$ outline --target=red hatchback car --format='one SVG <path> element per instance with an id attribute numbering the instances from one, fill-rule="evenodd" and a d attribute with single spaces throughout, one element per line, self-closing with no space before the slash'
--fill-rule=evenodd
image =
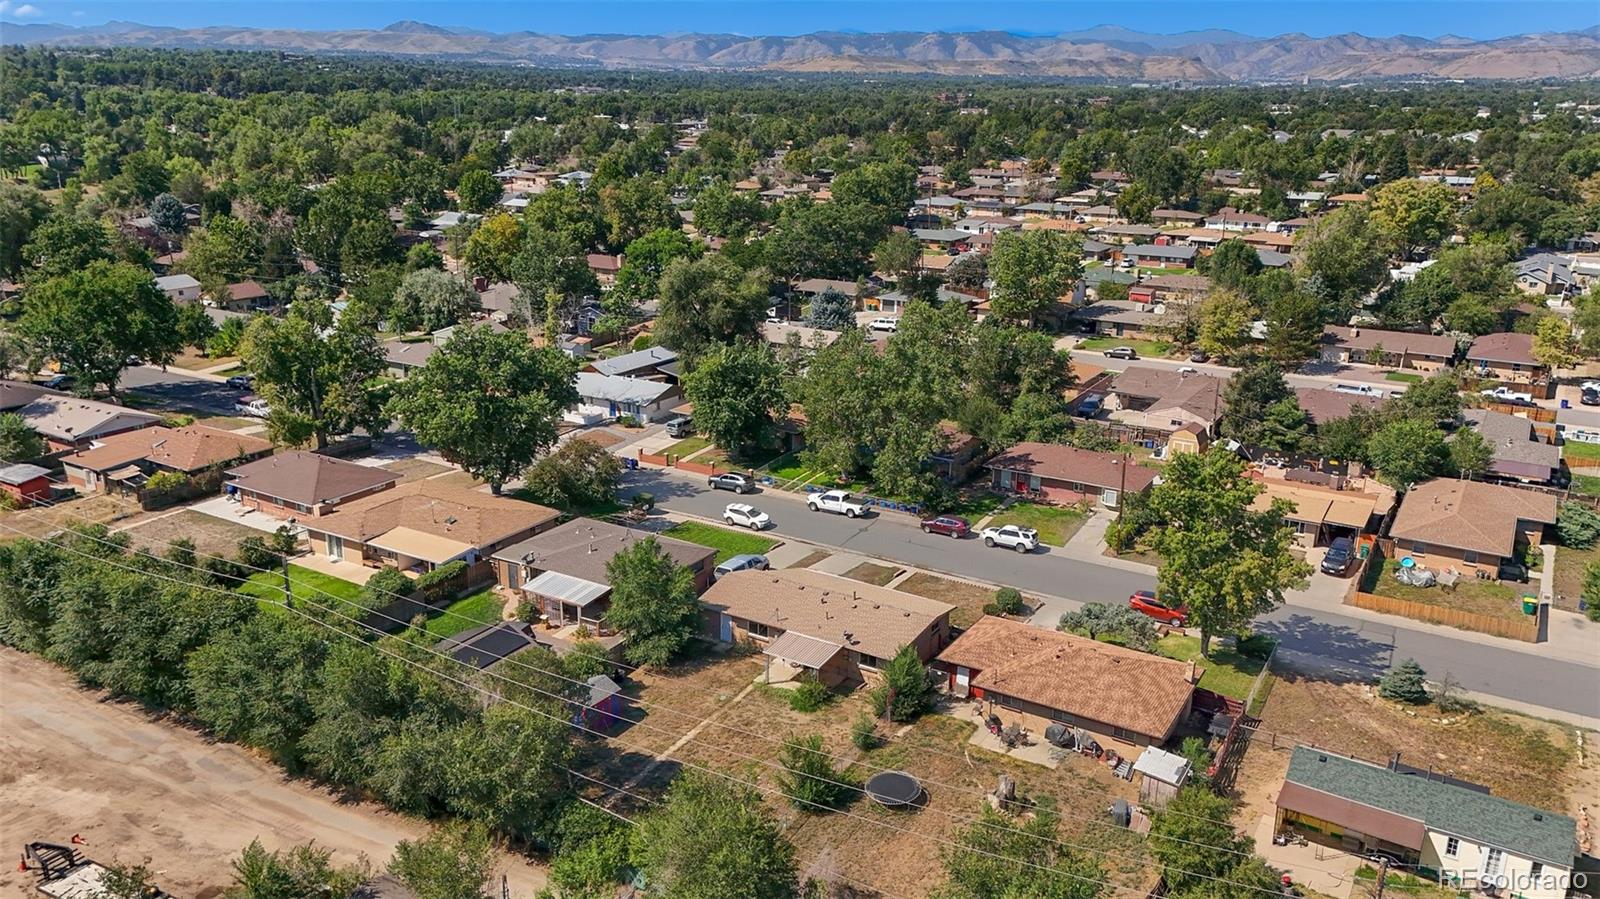
<path id="1" fill-rule="evenodd" d="M 1129 606 L 1135 611 L 1175 627 L 1186 626 L 1187 610 L 1184 606 L 1172 607 L 1160 601 L 1154 592 L 1142 590 L 1132 594 L 1129 599 Z"/>
<path id="2" fill-rule="evenodd" d="M 925 533 L 934 533 L 949 536 L 955 538 L 962 538 L 970 534 L 970 525 L 965 519 L 958 516 L 938 516 L 932 519 L 924 520 L 921 524 L 921 530 Z"/>

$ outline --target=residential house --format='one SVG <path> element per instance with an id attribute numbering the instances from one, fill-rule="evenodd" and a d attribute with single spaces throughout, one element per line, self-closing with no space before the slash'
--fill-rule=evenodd
<path id="1" fill-rule="evenodd" d="M 1462 889 L 1488 889 L 1524 899 L 1561 899 L 1566 895 L 1578 847 L 1576 822 L 1570 817 L 1493 796 L 1487 789 L 1393 761 L 1387 768 L 1310 746 L 1297 746 L 1291 754 L 1285 780 L 1277 795 L 1274 833 L 1292 829 L 1321 844 L 1359 855 L 1381 853 L 1399 858 L 1404 866 L 1414 866 L 1420 876 L 1446 878 Z"/>
<path id="2" fill-rule="evenodd" d="M 963 218 L 953 223 L 953 228 L 967 233 L 971 235 L 992 235 L 1003 231 L 1019 229 L 1023 223 L 1019 220 L 1001 217 L 974 217 Z"/>
<path id="3" fill-rule="evenodd" d="M 618 275 L 624 263 L 624 258 L 622 254 L 615 255 L 596 253 L 589 253 L 586 257 L 587 265 L 596 278 L 603 290 L 607 290 L 614 286 Z"/>
<path id="4" fill-rule="evenodd" d="M 1150 304 L 1134 299 L 1132 290 L 1128 301 L 1100 300 L 1072 310 L 1071 318 L 1097 334 L 1130 339 L 1141 339 L 1151 335 L 1163 316 L 1151 310 Z"/>
<path id="5" fill-rule="evenodd" d="M 1221 397 L 1227 381 L 1204 373 L 1184 372 L 1135 365 L 1114 376 L 1105 403 L 1110 419 L 1125 424 L 1169 435 L 1186 424 L 1197 423 L 1211 434 L 1223 408 Z"/>
<path id="6" fill-rule="evenodd" d="M 336 561 L 353 561 L 368 567 L 393 567 L 402 571 L 425 572 L 459 559 L 468 565 L 467 582 L 475 584 L 494 579 L 490 558 L 500 550 L 552 527 L 561 515 L 556 510 L 519 500 L 446 485 L 430 480 L 417 480 L 360 498 L 342 502 L 325 514 L 302 521 L 312 551 Z"/>
<path id="7" fill-rule="evenodd" d="M 853 300 L 857 299 L 860 291 L 857 282 L 832 279 L 810 278 L 798 282 L 793 288 L 793 292 L 809 298 L 815 298 L 830 290 L 838 293 Z"/>
<path id="8" fill-rule="evenodd" d="M 272 302 L 269 294 L 259 283 L 253 280 L 227 284 L 222 295 L 213 301 L 216 306 L 229 311 L 248 312 L 270 306 Z"/>
<path id="9" fill-rule="evenodd" d="M 1297 217 L 1276 222 L 1269 226 L 1269 230 L 1273 232 L 1292 236 L 1310 225 L 1312 219 L 1304 217 Z"/>
<path id="10" fill-rule="evenodd" d="M 154 426 L 162 421 L 161 416 L 108 403 L 41 391 L 20 405 L 0 411 L 10 411 L 20 416 L 26 424 L 44 438 L 51 452 L 74 451 L 90 447 L 94 442 L 120 433 Z M 6 390 L 15 400 L 29 395 L 26 389 L 13 387 Z"/>
<path id="11" fill-rule="evenodd" d="M 382 468 L 357 464 L 314 452 L 289 450 L 225 471 L 224 495 L 246 508 L 281 519 L 300 519 L 328 514 L 343 504 L 392 488 L 400 481 L 400 475 Z"/>
<path id="12" fill-rule="evenodd" d="M 1564 296 L 1577 290 L 1576 278 L 1572 270 L 1570 260 L 1553 254 L 1542 253 L 1520 261 L 1516 264 L 1514 281 L 1518 289 L 1527 294 L 1538 296 Z"/>
<path id="13" fill-rule="evenodd" d="M 962 430 L 954 422 L 946 421 L 939 425 L 944 448 L 930 457 L 931 467 L 940 478 L 951 484 L 958 485 L 966 482 L 979 467 L 984 446 L 980 439 Z"/>
<path id="14" fill-rule="evenodd" d="M 1324 545 L 1339 537 L 1353 538 L 1369 532 L 1381 517 L 1376 513 L 1385 500 L 1380 495 L 1353 490 L 1338 490 L 1311 484 L 1293 482 L 1277 477 L 1265 477 L 1261 481 L 1266 490 L 1253 500 L 1255 510 L 1266 510 L 1281 500 L 1286 505 L 1285 520 L 1296 532 L 1296 542 L 1304 548 Z"/>
<path id="15" fill-rule="evenodd" d="M 30 382 L 5 379 L 0 379 L 0 412 L 13 412 L 41 397 L 67 397 L 67 394 Z"/>
<path id="16" fill-rule="evenodd" d="M 1465 356 L 1470 372 L 1480 378 L 1516 384 L 1547 384 L 1549 380 L 1549 369 L 1532 356 L 1532 334 L 1504 332 L 1480 336 L 1473 341 Z"/>
<path id="17" fill-rule="evenodd" d="M 1085 239 L 1081 242 L 1080 249 L 1085 262 L 1106 261 L 1112 258 L 1116 245 L 1110 243 L 1092 239 Z"/>
<path id="18" fill-rule="evenodd" d="M 1064 202 L 1042 202 L 1029 203 L 1019 206 L 1016 211 L 1024 216 L 1060 220 L 1076 217 L 1078 206 Z"/>
<path id="19" fill-rule="evenodd" d="M 999 491 L 1042 495 L 1049 503 L 1074 504 L 1097 501 L 1109 508 L 1117 508 L 1124 493 L 1141 493 L 1149 489 L 1159 474 L 1156 470 L 1133 463 L 1121 454 L 1092 451 L 1059 444 L 1025 442 L 1014 445 L 988 461 L 985 466 L 991 473 L 993 487 Z"/>
<path id="20" fill-rule="evenodd" d="M 1383 398 L 1367 395 L 1346 393 L 1324 388 L 1295 388 L 1297 402 L 1313 427 L 1348 417 L 1357 408 L 1375 409 L 1383 403 Z"/>
<path id="21" fill-rule="evenodd" d="M 841 336 L 840 332 L 794 324 L 766 322 L 762 326 L 763 340 L 775 348 L 786 346 L 791 335 L 795 336 L 803 349 L 810 350 L 819 345 L 829 346 Z"/>
<path id="22" fill-rule="evenodd" d="M 1489 474 L 1496 477 L 1538 484 L 1550 483 L 1561 471 L 1561 452 L 1559 447 L 1546 441 L 1528 418 L 1484 409 L 1468 409 L 1462 413 L 1467 426 L 1477 431 L 1489 446 L 1492 454 Z"/>
<path id="23" fill-rule="evenodd" d="M 1155 240 L 1162 232 L 1151 226 L 1137 223 L 1129 224 L 1114 223 L 1093 227 L 1090 232 L 1103 239 L 1121 245 L 1147 243 Z"/>
<path id="24" fill-rule="evenodd" d="M 945 647 L 953 632 L 950 622 L 951 605 L 907 593 L 805 569 L 749 570 L 723 575 L 702 597 L 707 636 L 728 643 L 753 642 L 761 646 L 771 665 L 780 664 L 783 677 L 769 672 L 768 680 L 777 681 L 800 671 L 813 673 L 826 686 L 858 681 L 877 671 L 905 646 L 911 646 L 925 663 Z"/>
<path id="25" fill-rule="evenodd" d="M 675 381 L 662 370 L 679 359 L 677 351 L 658 345 L 608 358 L 597 359 L 585 364 L 582 370 L 612 376 Z"/>
<path id="26" fill-rule="evenodd" d="M 1192 268 L 1197 252 L 1193 246 L 1160 245 L 1144 244 L 1130 247 L 1124 250 L 1124 258 L 1131 258 L 1136 266 L 1151 268 Z"/>
<path id="27" fill-rule="evenodd" d="M 1216 213 L 1206 218 L 1204 222 L 1206 228 L 1232 232 L 1249 232 L 1264 231 L 1271 222 L 1268 217 L 1253 213 L 1243 212 L 1232 207 L 1224 207 Z"/>
<path id="28" fill-rule="evenodd" d="M 1082 729 L 1104 745 L 1127 747 L 1165 744 L 1189 716 L 1201 670 L 1192 664 L 993 616 L 983 616 L 938 655 L 934 665 L 947 676 L 951 694 L 983 701 L 985 709 L 1041 735 L 1051 723 Z"/>
<path id="29" fill-rule="evenodd" d="M 1493 575 L 1501 562 L 1516 558 L 1519 545 L 1542 543 L 1546 527 L 1556 521 L 1557 499 L 1554 495 L 1515 487 L 1458 479 L 1435 479 L 1412 486 L 1405 495 L 1390 527 L 1397 557 L 1410 556 L 1431 567 L 1475 568 Z"/>
<path id="30" fill-rule="evenodd" d="M 584 371 L 577 373 L 575 384 L 579 397 L 579 403 L 567 413 L 567 419 L 589 424 L 602 420 L 631 416 L 644 422 L 656 422 L 670 417 L 672 408 L 681 401 L 682 393 L 678 386 L 663 380 L 654 380 Z"/>
<path id="31" fill-rule="evenodd" d="M 1203 300 L 1212 290 L 1213 282 L 1209 277 L 1203 275 L 1181 274 L 1165 274 L 1150 277 L 1139 284 L 1150 292 L 1153 301 L 1177 305 L 1189 305 Z"/>
<path id="32" fill-rule="evenodd" d="M 1326 325 L 1320 340 L 1320 356 L 1323 361 L 1334 363 L 1364 363 L 1431 373 L 1449 366 L 1456 351 L 1455 339 L 1449 336 L 1385 330 L 1363 327 L 1350 327 Z"/>
<path id="33" fill-rule="evenodd" d="M 1327 205 L 1332 208 L 1339 208 L 1349 205 L 1362 205 L 1368 203 L 1370 199 L 1366 193 L 1342 193 L 1331 196 L 1326 199 Z"/>
<path id="34" fill-rule="evenodd" d="M 404 379 L 414 370 L 423 366 L 439 350 L 439 344 L 429 339 L 413 340 L 394 338 L 379 344 L 385 356 L 388 373 L 395 378 Z"/>
<path id="35" fill-rule="evenodd" d="M 612 587 L 606 569 L 611 560 L 640 541 L 653 537 L 667 557 L 691 572 L 696 593 L 703 593 L 712 583 L 716 551 L 703 546 L 594 519 L 577 518 L 495 551 L 492 557 L 497 583 L 509 591 L 519 591 L 538 607 L 541 621 L 551 628 L 584 625 L 601 638 L 611 634 L 604 622 Z"/>
<path id="36" fill-rule="evenodd" d="M 189 274 L 174 274 L 156 277 L 154 280 L 157 288 L 167 295 L 175 303 L 187 303 L 198 302 L 201 298 L 201 284 Z"/>
<path id="37" fill-rule="evenodd" d="M 922 244 L 925 249 L 940 251 L 963 248 L 972 237 L 970 233 L 951 228 L 941 229 L 915 229 L 910 232 L 913 238 Z"/>
<path id="38" fill-rule="evenodd" d="M 204 426 L 191 425 L 180 428 L 159 426 L 124 432 L 91 442 L 90 446 L 61 458 L 68 482 L 81 489 L 91 491 L 105 490 L 114 486 L 137 492 L 154 473 L 167 472 L 194 476 L 231 462 L 247 462 L 271 454 L 273 446 L 269 440 Z"/>
<path id="39" fill-rule="evenodd" d="M 1098 204 L 1080 210 L 1077 214 L 1079 221 L 1089 224 L 1100 225 L 1107 225 L 1123 221 L 1120 213 L 1112 206 L 1104 204 Z"/>
<path id="40" fill-rule="evenodd" d="M 1089 180 L 1091 184 L 1114 185 L 1124 185 L 1129 183 L 1133 180 L 1128 174 L 1115 170 L 1099 170 L 1090 173 Z"/>
<path id="41" fill-rule="evenodd" d="M 27 508 L 39 502 L 48 500 L 52 494 L 53 488 L 50 470 L 37 465 L 25 463 L 14 463 L 0 467 L 0 497 L 4 497 L 12 508 Z"/>
<path id="42" fill-rule="evenodd" d="M 1154 209 L 1150 216 L 1157 225 L 1171 225 L 1184 226 L 1197 225 L 1205 220 L 1205 216 L 1199 213 L 1178 209 L 1164 209 Z"/>
<path id="43" fill-rule="evenodd" d="M 1281 253 L 1286 253 L 1292 250 L 1294 245 L 1294 239 L 1291 235 L 1278 231 L 1258 231 L 1245 234 L 1238 239 L 1257 248 L 1258 254 L 1269 251 Z"/>

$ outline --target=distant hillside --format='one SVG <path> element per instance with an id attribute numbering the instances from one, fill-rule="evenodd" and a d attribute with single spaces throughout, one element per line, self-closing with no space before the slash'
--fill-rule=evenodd
<path id="1" fill-rule="evenodd" d="M 5 24 L 0 42 L 85 47 L 127 46 L 367 53 L 519 64 L 716 70 L 1062 76 L 1105 79 L 1226 81 L 1299 80 L 1345 81 L 1380 78 L 1581 79 L 1600 77 L 1600 28 L 1478 41 L 1449 36 L 1433 40 L 1413 37 L 1371 38 L 1352 33 L 1321 38 L 1292 33 L 1263 39 L 1217 30 L 1170 35 L 1145 34 L 1110 25 L 1053 36 L 1024 36 L 1001 32 L 816 33 L 796 36 L 753 37 L 727 34 L 566 36 L 525 32 L 498 34 L 403 21 L 382 29 L 325 31 L 229 27 L 173 28 L 117 22 L 83 28 L 54 24 Z"/>

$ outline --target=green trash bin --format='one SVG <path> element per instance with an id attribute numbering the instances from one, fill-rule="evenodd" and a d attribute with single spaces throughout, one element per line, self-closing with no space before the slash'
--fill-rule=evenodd
<path id="1" fill-rule="evenodd" d="M 1532 615 L 1536 614 L 1538 607 L 1538 599 L 1534 596 L 1525 594 L 1522 599 L 1522 608 L 1524 613 L 1528 615 Z"/>

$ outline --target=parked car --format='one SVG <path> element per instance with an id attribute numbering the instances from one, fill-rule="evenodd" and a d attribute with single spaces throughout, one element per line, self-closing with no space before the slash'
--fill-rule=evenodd
<path id="1" fill-rule="evenodd" d="M 685 438 L 693 435 L 694 427 L 692 418 L 688 416 L 679 416 L 667 422 L 665 429 L 668 435 L 675 438 Z"/>
<path id="2" fill-rule="evenodd" d="M 1337 537 L 1329 546 L 1324 556 L 1320 566 L 1322 572 L 1330 575 L 1341 576 L 1347 573 L 1354 558 L 1354 543 L 1349 537 Z"/>
<path id="3" fill-rule="evenodd" d="M 1186 365 L 1178 367 L 1177 372 L 1181 375 L 1191 375 L 1200 373 L 1195 367 Z"/>
<path id="4" fill-rule="evenodd" d="M 845 490 L 831 490 L 826 492 L 810 494 L 807 498 L 807 506 L 812 511 L 821 511 L 844 515 L 852 519 L 866 514 L 866 506 Z"/>
<path id="5" fill-rule="evenodd" d="M 1174 627 L 1182 627 L 1186 625 L 1188 611 L 1186 607 L 1169 605 L 1158 598 L 1154 591 L 1142 590 L 1129 595 L 1129 607 L 1135 611 Z"/>
<path id="6" fill-rule="evenodd" d="M 228 378 L 226 384 L 228 387 L 241 390 L 250 390 L 253 386 L 253 376 L 247 375 L 236 375 Z"/>
<path id="7" fill-rule="evenodd" d="M 729 573 L 746 570 L 769 570 L 769 561 L 764 555 L 754 554 L 741 554 L 729 558 L 714 569 L 714 579 L 719 579 Z"/>
<path id="8" fill-rule="evenodd" d="M 1588 406 L 1595 406 L 1600 405 L 1600 389 L 1586 387 L 1581 391 L 1580 398 L 1580 404 Z"/>
<path id="9" fill-rule="evenodd" d="M 730 503 L 724 508 L 724 521 L 731 526 L 742 526 L 758 531 L 771 525 L 771 519 L 767 514 L 751 505 L 743 503 Z"/>
<path id="10" fill-rule="evenodd" d="M 967 536 L 970 532 L 970 525 L 968 521 L 958 516 L 945 515 L 922 521 L 921 530 L 925 533 L 945 535 L 955 538 L 961 538 Z"/>
<path id="11" fill-rule="evenodd" d="M 1188 357 L 1190 362 L 1199 363 L 1205 363 L 1209 361 L 1209 356 L 1204 350 L 1197 350 Z"/>
<path id="12" fill-rule="evenodd" d="M 1039 546 L 1038 534 L 1035 529 L 1012 525 L 986 528 L 982 533 L 984 544 L 989 547 L 1001 546 L 1022 553 L 1031 552 Z"/>
<path id="13" fill-rule="evenodd" d="M 67 374 L 57 374 L 41 382 L 44 387 L 56 390 L 67 390 L 72 388 L 76 382 L 75 376 Z"/>
<path id="14" fill-rule="evenodd" d="M 730 472 L 709 476 L 708 481 L 708 486 L 715 490 L 729 490 L 738 494 L 744 494 L 754 492 L 755 486 L 752 480 L 745 475 Z"/>
<path id="15" fill-rule="evenodd" d="M 898 319 L 890 317 L 879 317 L 872 320 L 868 325 L 867 329 L 871 331 L 891 334 L 897 332 L 898 328 Z"/>
<path id="16" fill-rule="evenodd" d="M 1384 391 L 1371 385 L 1339 383 L 1332 388 L 1336 392 L 1355 395 L 1384 397 Z"/>
<path id="17" fill-rule="evenodd" d="M 1103 406 L 1103 396 L 1099 394 L 1089 394 L 1079 401 L 1077 409 L 1077 414 L 1085 418 L 1093 417 L 1099 413 Z"/>
<path id="18" fill-rule="evenodd" d="M 1126 360 L 1135 360 L 1139 358 L 1138 354 L 1133 348 L 1125 346 L 1120 346 L 1105 350 L 1103 354 L 1105 357 Z"/>
<path id="19" fill-rule="evenodd" d="M 1519 392 L 1503 385 L 1479 391 L 1481 395 L 1505 403 L 1516 405 L 1532 405 L 1532 394 L 1528 392 Z"/>
<path id="20" fill-rule="evenodd" d="M 266 400 L 253 396 L 245 396 L 236 401 L 233 408 L 236 414 L 252 417 L 261 418 L 268 417 L 270 410 Z"/>
<path id="21" fill-rule="evenodd" d="M 1529 573 L 1527 567 L 1514 560 L 1503 560 L 1497 568 L 1497 578 L 1503 581 L 1510 581 L 1518 583 L 1524 583 L 1528 581 Z"/>

